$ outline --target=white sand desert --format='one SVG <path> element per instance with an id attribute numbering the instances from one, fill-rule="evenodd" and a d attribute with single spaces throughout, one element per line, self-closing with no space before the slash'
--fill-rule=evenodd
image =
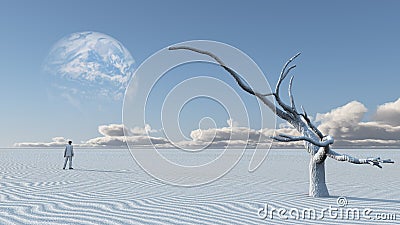
<path id="1" fill-rule="evenodd" d="M 187 188 L 167 185 L 146 174 L 132 159 L 127 149 L 76 149 L 76 156 L 74 160 L 74 170 L 62 170 L 62 149 L 0 149 L 0 175 L 0 224 L 122 224 L 400 224 L 400 163 L 399 150 L 339 150 L 359 156 L 380 156 L 393 159 L 396 164 L 385 164 L 383 169 L 365 165 L 357 165 L 327 159 L 327 184 L 332 198 L 316 198 L 308 197 L 308 156 L 303 149 L 293 150 L 272 150 L 263 164 L 257 171 L 250 173 L 246 170 L 251 157 L 251 152 L 247 152 L 236 167 L 224 177 L 210 184 Z M 340 207 L 337 202 L 338 196 L 345 196 L 348 205 Z M 178 153 L 173 150 L 165 150 L 172 157 L 178 157 Z M 315 216 L 307 214 L 310 209 L 315 210 Z M 269 210 L 267 215 L 263 209 L 267 205 Z M 306 213 L 302 219 L 301 213 Z"/>

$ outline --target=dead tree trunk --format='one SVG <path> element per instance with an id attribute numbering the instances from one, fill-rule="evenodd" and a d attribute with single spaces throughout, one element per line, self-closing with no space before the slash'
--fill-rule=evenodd
<path id="1" fill-rule="evenodd" d="M 278 141 L 285 142 L 304 141 L 305 148 L 310 155 L 309 172 L 310 185 L 309 186 L 309 196 L 316 197 L 324 197 L 329 195 L 325 179 L 325 161 L 328 156 L 338 161 L 345 161 L 356 164 L 368 164 L 382 168 L 380 163 L 394 163 L 391 159 L 383 160 L 376 158 L 358 159 L 345 154 L 338 153 L 332 150 L 330 146 L 334 143 L 334 139 L 328 135 L 323 135 L 321 131 L 313 124 L 302 106 L 302 114 L 297 111 L 292 93 L 292 89 L 293 75 L 291 78 L 289 84 L 288 92 L 290 100 L 290 105 L 288 105 L 281 100 L 279 93 L 281 83 L 286 78 L 290 71 L 296 67 L 295 65 L 290 66 L 291 62 L 300 55 L 300 52 L 286 62 L 282 70 L 274 92 L 273 93 L 263 94 L 253 90 L 242 81 L 241 76 L 229 67 L 225 65 L 223 61 L 210 52 L 186 46 L 178 46 L 174 47 L 170 47 L 169 50 L 188 50 L 207 55 L 211 57 L 231 75 L 242 89 L 248 93 L 255 96 L 274 112 L 277 116 L 291 124 L 302 136 L 292 136 L 281 134 L 272 138 Z M 278 107 L 266 97 L 273 96 L 280 107 Z"/>

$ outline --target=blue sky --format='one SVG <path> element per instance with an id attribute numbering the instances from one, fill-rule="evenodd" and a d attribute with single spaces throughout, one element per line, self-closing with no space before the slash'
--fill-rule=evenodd
<path id="1" fill-rule="evenodd" d="M 252 1 L 248 4 L 244 1 L 2 1 L 0 9 L 0 25 L 1 29 L 0 44 L 0 85 L 2 129 L 0 135 L 0 147 L 8 147 L 17 142 L 45 142 L 54 137 L 64 137 L 79 142 L 99 136 L 97 126 L 107 124 L 120 124 L 122 101 L 111 101 L 99 99 L 95 101 L 80 100 L 81 107 L 75 107 L 63 99 L 52 98 L 49 94 L 49 79 L 42 69 L 43 63 L 53 45 L 62 38 L 75 32 L 94 31 L 110 35 L 124 45 L 134 58 L 136 67 L 156 51 L 178 42 L 200 39 L 220 41 L 238 48 L 250 56 L 266 74 L 271 85 L 275 85 L 281 67 L 286 60 L 298 51 L 303 53 L 297 61 L 296 77 L 293 91 L 298 103 L 304 105 L 310 114 L 324 113 L 355 100 L 363 104 L 369 111 L 361 116 L 366 122 L 370 119 L 379 105 L 399 99 L 400 74 L 398 69 L 400 42 L 399 13 L 400 1 Z"/>

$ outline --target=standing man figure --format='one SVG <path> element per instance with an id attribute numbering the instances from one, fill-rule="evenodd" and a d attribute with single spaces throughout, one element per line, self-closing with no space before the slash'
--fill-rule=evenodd
<path id="1" fill-rule="evenodd" d="M 73 141 L 69 141 L 65 148 L 64 155 L 65 160 L 63 168 L 65 170 L 68 159 L 69 161 L 69 169 L 73 169 L 72 166 L 72 158 L 74 155 L 73 147 L 72 142 Z"/>

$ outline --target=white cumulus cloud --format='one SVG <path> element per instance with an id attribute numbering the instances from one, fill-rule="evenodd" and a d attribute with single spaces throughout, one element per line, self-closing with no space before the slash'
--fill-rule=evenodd
<path id="1" fill-rule="evenodd" d="M 379 122 L 382 123 L 393 125 L 400 126 L 400 98 L 393 102 L 386 103 L 377 107 L 376 113 L 374 117 L 374 120 Z"/>
<path id="2" fill-rule="evenodd" d="M 323 114 L 317 114 L 316 121 L 321 123 L 318 128 L 325 134 L 328 134 L 335 137 L 335 146 L 342 147 L 363 147 L 367 148 L 380 147 L 400 147 L 400 127 L 398 121 L 394 118 L 400 118 L 400 112 L 396 107 L 399 101 L 386 103 L 377 107 L 374 117 L 369 121 L 362 121 L 367 109 L 362 103 L 355 101 L 349 103 L 345 105 L 332 110 L 330 112 Z"/>

